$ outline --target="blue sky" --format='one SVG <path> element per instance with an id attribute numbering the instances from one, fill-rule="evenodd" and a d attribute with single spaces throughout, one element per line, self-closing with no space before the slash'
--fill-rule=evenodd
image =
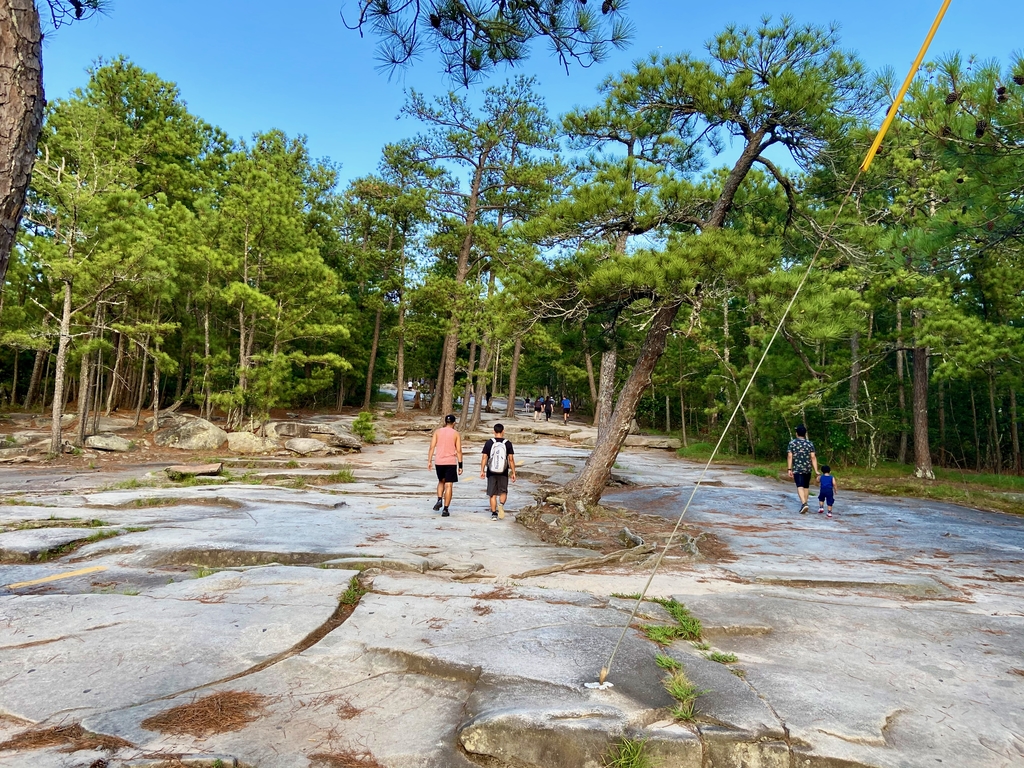
<path id="1" fill-rule="evenodd" d="M 44 47 L 44 78 L 48 99 L 63 97 L 86 81 L 85 69 L 98 58 L 124 54 L 144 68 L 177 83 L 192 112 L 239 138 L 270 127 L 308 136 L 312 154 L 339 162 L 344 180 L 374 171 L 383 144 L 414 134 L 418 127 L 408 119 L 396 120 L 408 86 L 432 94 L 443 93 L 449 86 L 440 73 L 440 64 L 428 54 L 405 73 L 390 78 L 377 70 L 373 39 L 363 38 L 343 26 L 340 11 L 354 9 L 356 0 L 305 0 L 301 2 L 190 0 L 157 3 L 150 0 L 111 0 L 108 14 L 50 33 Z M 859 53 L 871 70 L 892 65 L 903 78 L 941 4 L 940 0 L 859 0 L 855 2 L 720 0 L 711 3 L 692 0 L 632 0 L 627 10 L 637 32 L 630 48 L 587 70 L 573 66 L 567 74 L 539 43 L 526 66 L 513 71 L 534 74 L 553 114 L 593 102 L 597 83 L 651 52 L 701 52 L 704 41 L 730 23 L 755 25 L 763 14 L 790 14 L 800 23 L 839 23 L 844 46 Z M 1019 31 L 1024 23 L 1024 4 L 1017 0 L 954 0 L 930 53 L 930 58 L 956 50 L 1006 62 L 1021 45 Z M 507 75 L 499 72 L 490 82 L 499 82 Z"/>

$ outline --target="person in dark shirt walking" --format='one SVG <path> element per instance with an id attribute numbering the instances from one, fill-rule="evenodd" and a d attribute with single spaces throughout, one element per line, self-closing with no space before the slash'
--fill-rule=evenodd
<path id="1" fill-rule="evenodd" d="M 819 473 L 814 444 L 806 436 L 808 431 L 804 425 L 799 425 L 796 430 L 797 437 L 790 441 L 787 454 L 788 474 L 795 482 L 800 503 L 799 514 L 805 514 L 809 512 L 808 504 L 809 488 L 812 472 Z"/>
<path id="2" fill-rule="evenodd" d="M 834 497 L 837 487 L 829 465 L 821 465 L 820 488 L 818 497 L 819 503 L 819 515 L 826 512 L 825 506 L 827 502 L 827 517 L 831 518 L 833 514 Z"/>
<path id="3" fill-rule="evenodd" d="M 504 505 L 507 499 L 508 486 L 509 480 L 515 483 L 516 473 L 513 443 L 504 438 L 504 427 L 501 423 L 493 425 L 494 436 L 484 444 L 481 457 L 481 478 L 487 478 L 487 490 L 492 520 L 504 519 L 505 515 Z"/>

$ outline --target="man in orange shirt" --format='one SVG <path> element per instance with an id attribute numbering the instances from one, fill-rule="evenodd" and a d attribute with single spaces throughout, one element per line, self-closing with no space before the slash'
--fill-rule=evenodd
<path id="1" fill-rule="evenodd" d="M 441 516 L 446 517 L 450 515 L 449 509 L 453 494 L 453 487 L 463 470 L 463 456 L 460 433 L 455 429 L 456 417 L 450 414 L 445 417 L 445 425 L 433 432 L 428 452 L 428 470 L 435 466 L 438 481 L 437 490 L 437 500 L 432 510 L 436 511 L 443 508 Z"/>

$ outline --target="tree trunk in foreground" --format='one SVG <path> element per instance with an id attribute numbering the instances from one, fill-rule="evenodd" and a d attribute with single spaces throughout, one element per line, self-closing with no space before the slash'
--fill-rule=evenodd
<path id="1" fill-rule="evenodd" d="M 925 347 L 914 347 L 913 388 L 913 412 L 915 477 L 935 480 L 929 444 L 928 399 L 928 383 L 929 349 Z"/>
<path id="2" fill-rule="evenodd" d="M 581 472 L 566 485 L 567 496 L 577 506 L 575 511 L 598 503 L 611 474 L 613 466 L 628 432 L 638 404 L 644 392 L 650 385 L 654 369 L 664 351 L 668 334 L 681 305 L 675 302 L 659 309 L 650 326 L 638 359 L 623 388 L 605 429 L 606 438 L 597 440 L 595 448 Z M 602 362 L 602 379 L 605 373 L 605 366 Z"/>
<path id="3" fill-rule="evenodd" d="M 585 350 L 584 356 L 588 378 L 588 382 L 591 398 L 591 402 L 594 409 L 594 422 L 596 425 L 596 421 L 598 414 L 598 393 L 595 378 L 591 353 Z"/>
<path id="4" fill-rule="evenodd" d="M 599 383 L 597 404 L 595 416 L 595 424 L 598 429 L 598 441 L 607 430 L 613 414 L 615 374 L 617 363 L 617 349 L 613 347 L 602 353 L 601 364 L 599 375 Z"/>
<path id="5" fill-rule="evenodd" d="M 522 346 L 522 337 L 518 337 L 515 342 L 509 380 L 508 402 L 505 415 L 507 419 L 516 419 L 516 398 L 518 367 L 520 362 Z"/>
<path id="6" fill-rule="evenodd" d="M 33 0 L 0 0 L 0 293 L 2 293 L 8 265 L 32 172 L 45 104 L 42 79 L 42 38 L 38 13 Z"/>

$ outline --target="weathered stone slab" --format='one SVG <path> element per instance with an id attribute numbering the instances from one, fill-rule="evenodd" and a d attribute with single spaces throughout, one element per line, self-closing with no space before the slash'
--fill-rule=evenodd
<path id="1" fill-rule="evenodd" d="M 42 528 L 21 530 L 0 534 L 0 560 L 11 562 L 27 562 L 35 560 L 66 545 L 86 539 L 104 529 L 100 528 L 78 528 L 62 527 L 60 528 Z"/>
<path id="2" fill-rule="evenodd" d="M 180 480 L 188 477 L 203 476 L 214 476 L 220 474 L 223 464 L 219 462 L 215 463 L 190 465 L 174 465 L 166 467 L 164 471 L 171 480 Z"/>
<path id="3" fill-rule="evenodd" d="M 628 435 L 623 444 L 628 447 L 638 447 L 652 449 L 677 450 L 681 447 L 681 443 L 679 439 L 656 436 L 633 435 Z"/>
<path id="4" fill-rule="evenodd" d="M 105 435 L 101 434 L 87 437 L 85 441 L 85 447 L 99 450 L 113 452 L 128 452 L 132 446 L 131 442 L 124 438 L 114 435 Z"/>

